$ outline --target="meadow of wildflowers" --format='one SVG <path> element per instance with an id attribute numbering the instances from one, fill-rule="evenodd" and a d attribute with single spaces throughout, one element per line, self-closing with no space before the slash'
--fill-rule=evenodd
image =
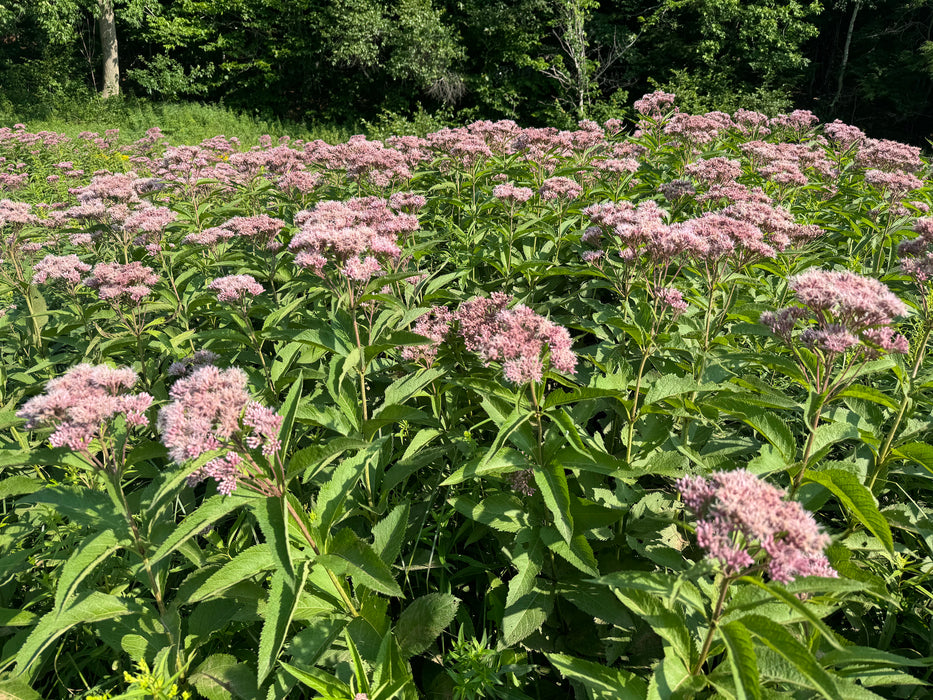
<path id="1" fill-rule="evenodd" d="M 167 146 L 157 129 L 129 144 L 112 132 L 75 138 L 0 128 L 0 571 L 0 696 L 15 698 L 293 698 L 928 698 L 933 670 L 933 403 L 927 347 L 933 325 L 933 232 L 931 166 L 916 147 L 870 138 L 849 124 L 818 124 L 810 112 L 683 114 L 673 95 L 655 93 L 635 102 L 636 117 L 562 131 L 493 121 L 379 142 L 357 136 L 342 144 L 265 139 L 253 149 L 220 135 L 193 146 Z"/>

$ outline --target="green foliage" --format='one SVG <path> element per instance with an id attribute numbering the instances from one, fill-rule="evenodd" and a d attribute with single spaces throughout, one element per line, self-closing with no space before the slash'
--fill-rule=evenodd
<path id="1" fill-rule="evenodd" d="M 608 134 L 592 127 L 563 133 L 484 123 L 415 140 L 328 144 L 262 138 L 262 131 L 289 127 L 219 109 L 128 100 L 62 105 L 56 119 L 74 118 L 70 140 L 17 128 L 0 131 L 6 193 L 0 214 L 0 495 L 5 513 L 0 534 L 0 696 L 283 698 L 317 693 L 331 698 L 616 698 L 921 697 L 929 690 L 931 550 L 930 283 L 903 273 L 899 257 L 933 198 L 923 183 L 904 197 L 873 185 L 854 148 L 840 147 L 818 126 L 776 119 L 769 134 L 726 123 L 693 134 L 668 106 Z M 869 305 L 868 293 L 823 304 L 801 295 L 798 274 L 815 267 L 880 279 L 911 311 L 861 328 L 847 304 Z M 697 505 L 683 479 L 739 470 L 786 492 L 769 502 L 751 489 L 725 504 Z M 46 409 L 36 409 L 80 364 L 133 369 L 133 389 L 88 387 Z M 215 371 L 244 384 L 175 414 L 190 389 L 198 350 L 214 352 Z M 94 286 L 101 264 L 150 266 L 157 280 L 123 298 Z M 140 416 L 128 410 L 83 425 L 88 440 L 70 444 L 57 432 L 75 401 L 85 414 L 118 405 L 129 395 L 146 399 Z M 438 42 L 469 48 L 468 37 L 453 30 L 468 12 L 424 5 L 410 12 Z M 186 2 L 173 9 L 176 32 L 198 12 L 220 26 L 238 16 L 229 6 Z M 41 279 L 46 254 L 73 255 L 95 268 L 72 279 Z M 773 566 L 811 517 L 822 535 L 789 571 Z M 78 136 L 81 119 L 111 116 L 127 133 Z M 178 150 L 145 131 L 159 115 L 173 141 L 195 133 L 202 145 Z M 787 180 L 763 161 L 766 148 L 792 158 L 803 180 Z M 261 288 L 231 301 L 217 292 L 234 275 L 250 275 Z M 786 333 L 762 313 L 793 305 L 802 311 Z M 402 46 L 387 34 L 374 44 L 379 71 Z M 391 80 L 424 87 L 433 78 L 424 64 Z M 709 529 L 738 523 L 725 556 Z M 277 221 L 267 239 L 248 235 L 261 214 Z M 124 8 L 124 22 L 140 28 L 159 16 Z M 323 256 L 320 271 L 298 264 L 302 245 Z M 164 215 L 156 230 L 134 229 L 132 216 Z M 282 6 L 269 1 L 250 16 L 258 24 Z M 405 127 L 399 111 L 380 122 L 386 133 Z M 847 330 L 842 351 L 818 334 Z M 220 123 L 230 131 L 205 142 L 201 130 Z M 92 210 L 69 208 L 94 193 L 100 205 Z M 14 202 L 26 203 L 39 218 L 20 220 Z M 898 339 L 873 333 L 909 331 L 908 353 Z M 340 223 L 308 223 L 327 211 Z M 704 172 L 735 168 L 722 182 Z M 665 21 L 690 8 L 669 4 Z M 574 195 L 545 197 L 558 184 Z"/>

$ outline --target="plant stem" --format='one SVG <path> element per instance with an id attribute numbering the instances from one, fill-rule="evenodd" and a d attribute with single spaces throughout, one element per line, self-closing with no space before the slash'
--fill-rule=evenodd
<path id="1" fill-rule="evenodd" d="M 698 660 L 694 667 L 691 671 L 691 675 L 695 675 L 699 672 L 709 653 L 712 643 L 714 633 L 723 608 L 729 585 L 732 581 L 732 577 L 724 576 L 722 580 L 718 597 L 710 621 L 710 625 L 699 655 Z"/>

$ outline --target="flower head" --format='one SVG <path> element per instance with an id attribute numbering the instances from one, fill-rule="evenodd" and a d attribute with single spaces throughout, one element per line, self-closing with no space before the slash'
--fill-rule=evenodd
<path id="1" fill-rule="evenodd" d="M 238 302 L 245 298 L 249 299 L 263 292 L 264 288 L 250 275 L 245 274 L 241 275 L 231 275 L 215 279 L 207 285 L 207 288 L 217 292 L 219 302 Z"/>
<path id="2" fill-rule="evenodd" d="M 146 393 L 132 394 L 127 393 L 136 383 L 138 378 L 135 372 L 128 368 L 113 368 L 103 365 L 80 364 L 70 369 L 62 376 L 48 381 L 45 393 L 30 399 L 16 414 L 27 419 L 26 428 L 32 429 L 53 425 L 56 429 L 49 439 L 53 447 L 66 446 L 73 450 L 85 450 L 92 440 L 99 435 L 102 427 L 119 415 L 123 415 L 128 425 L 139 426 L 149 424 L 144 412 L 151 406 L 152 396 Z"/>
<path id="3" fill-rule="evenodd" d="M 501 293 L 494 293 L 490 299 L 478 298 L 463 303 L 454 316 L 460 322 L 460 333 L 465 342 L 467 349 L 477 353 L 487 365 L 493 361 L 502 361 L 505 379 L 516 384 L 542 380 L 544 366 L 542 354 L 546 344 L 549 349 L 550 364 L 557 370 L 571 373 L 575 372 L 576 356 L 571 349 L 571 339 L 566 329 L 535 313 L 528 307 L 520 304 L 511 309 L 505 307 L 511 297 Z"/>
<path id="4" fill-rule="evenodd" d="M 708 478 L 690 476 L 679 479 L 677 485 L 685 504 L 699 516 L 696 530 L 698 543 L 712 558 L 720 561 L 729 574 L 737 574 L 759 560 L 773 580 L 787 584 L 800 576 L 836 577 L 837 573 L 831 568 L 823 552 L 831 539 L 821 532 L 813 516 L 794 501 L 783 500 L 785 493 L 744 469 L 730 472 L 715 472 Z"/>

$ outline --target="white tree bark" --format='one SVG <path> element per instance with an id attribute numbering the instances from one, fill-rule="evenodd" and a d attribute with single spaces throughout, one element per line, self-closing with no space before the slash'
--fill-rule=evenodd
<path id="1" fill-rule="evenodd" d="M 103 63 L 103 79 L 101 97 L 107 98 L 119 95 L 120 91 L 119 82 L 119 64 L 118 47 L 113 4 L 113 0 L 99 0 L 99 29 L 101 42 Z"/>

